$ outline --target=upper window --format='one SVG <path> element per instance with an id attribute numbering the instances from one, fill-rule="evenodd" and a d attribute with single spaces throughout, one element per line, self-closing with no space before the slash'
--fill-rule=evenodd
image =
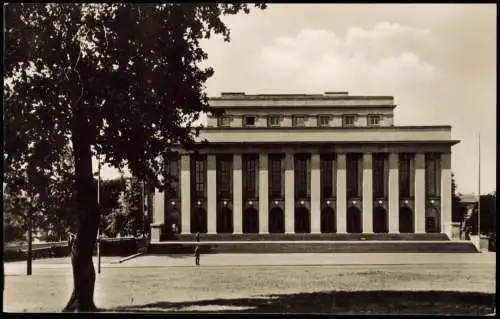
<path id="1" fill-rule="evenodd" d="M 271 127 L 279 127 L 280 125 L 280 117 L 278 116 L 270 116 L 268 119 L 268 126 Z"/>
<path id="2" fill-rule="evenodd" d="M 301 127 L 305 126 L 305 116 L 294 116 L 293 119 L 293 126 L 296 127 Z"/>
<path id="3" fill-rule="evenodd" d="M 179 196 L 179 160 L 177 159 L 172 159 L 166 163 L 166 170 L 170 180 L 168 184 L 170 186 L 167 192 L 167 196 L 173 198 L 175 198 Z"/>
<path id="4" fill-rule="evenodd" d="M 256 121 L 256 117 L 254 116 L 245 116 L 244 119 L 244 126 L 255 126 Z"/>
<path id="5" fill-rule="evenodd" d="M 380 116 L 378 115 L 369 115 L 368 118 L 368 125 L 373 126 L 378 126 L 380 123 Z"/>
<path id="6" fill-rule="evenodd" d="M 218 154 L 216 157 L 217 161 L 216 165 L 216 172 L 217 176 L 216 177 L 217 187 L 216 189 L 219 197 L 226 198 L 232 198 L 232 180 L 233 178 L 232 171 L 233 173 L 232 164 L 233 159 L 231 154 Z"/>
<path id="7" fill-rule="evenodd" d="M 320 196 L 322 199 L 332 197 L 334 189 L 333 186 L 333 158 L 332 154 L 322 154 L 320 157 L 320 176 L 321 194 Z"/>
<path id="8" fill-rule="evenodd" d="M 243 170 L 243 193 L 246 198 L 258 198 L 258 185 L 259 159 L 258 155 L 248 154 L 242 158 Z"/>
<path id="9" fill-rule="evenodd" d="M 344 115 L 343 118 L 343 126 L 354 126 L 355 120 L 355 115 Z"/>
<path id="10" fill-rule="evenodd" d="M 295 197 L 300 198 L 309 197 L 310 168 L 309 170 L 310 161 L 308 157 L 303 155 L 295 155 L 294 160 L 294 169 L 295 191 Z"/>
<path id="11" fill-rule="evenodd" d="M 217 123 L 218 127 L 228 127 L 230 126 L 230 122 L 231 118 L 227 116 L 222 116 L 224 117 L 220 117 L 217 119 Z"/>
<path id="12" fill-rule="evenodd" d="M 198 157 L 192 157 L 191 166 L 192 164 L 191 172 L 195 171 L 191 176 L 192 187 L 194 192 L 192 190 L 193 197 L 197 199 L 201 199 L 206 197 L 206 159 L 203 155 Z"/>
<path id="13" fill-rule="evenodd" d="M 269 155 L 269 183 L 268 187 L 269 193 L 272 198 L 281 198 L 283 194 L 282 193 L 282 158 L 278 156 L 274 155 Z"/>
<path id="14" fill-rule="evenodd" d="M 325 116 L 323 115 L 318 117 L 318 126 L 322 127 L 326 127 L 329 126 L 330 122 L 330 116 Z"/>
<path id="15" fill-rule="evenodd" d="M 407 153 L 400 153 L 399 156 L 399 194 L 401 198 L 407 198 L 411 196 L 410 190 L 411 176 L 410 165 L 411 155 Z"/>

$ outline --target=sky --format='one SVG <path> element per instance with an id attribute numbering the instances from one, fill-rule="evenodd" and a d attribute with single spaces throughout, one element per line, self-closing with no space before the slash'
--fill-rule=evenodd
<path id="1" fill-rule="evenodd" d="M 231 43 L 224 42 L 220 36 L 201 42 L 209 57 L 206 63 L 215 69 L 215 74 L 206 84 L 208 96 L 218 96 L 222 92 L 244 92 L 248 94 L 281 93 L 321 94 L 327 91 L 346 91 L 353 95 L 389 95 L 395 97 L 395 125 L 452 125 L 452 139 L 462 141 L 452 148 L 452 170 L 455 175 L 459 193 L 469 194 L 478 192 L 478 136 L 481 141 L 481 194 L 490 193 L 496 188 L 496 4 L 269 4 L 266 10 L 254 10 L 248 15 L 226 16 L 224 20 L 231 30 Z M 100 175 L 107 179 L 117 174 L 106 167 Z"/>

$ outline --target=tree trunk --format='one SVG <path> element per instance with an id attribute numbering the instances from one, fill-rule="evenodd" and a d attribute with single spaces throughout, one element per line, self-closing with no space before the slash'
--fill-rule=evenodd
<path id="1" fill-rule="evenodd" d="M 27 215 L 28 223 L 28 241 L 27 260 L 27 275 L 32 275 L 32 225 L 32 210 L 30 206 L 28 209 L 28 217 Z"/>
<path id="2" fill-rule="evenodd" d="M 76 198 L 78 214 L 78 229 L 76 238 L 70 248 L 71 254 L 71 260 L 73 271 L 73 281 L 74 287 L 69 301 L 63 310 L 65 312 L 91 312 L 97 310 L 93 300 L 95 280 L 95 272 L 92 257 L 97 235 L 100 216 L 98 210 L 96 190 L 93 183 L 92 166 L 92 156 L 91 145 L 93 138 L 90 132 L 94 131 L 88 126 L 88 116 L 85 111 L 83 106 L 76 106 L 73 108 L 74 116 L 72 123 L 72 135 L 73 153 L 75 164 L 75 182 Z"/>

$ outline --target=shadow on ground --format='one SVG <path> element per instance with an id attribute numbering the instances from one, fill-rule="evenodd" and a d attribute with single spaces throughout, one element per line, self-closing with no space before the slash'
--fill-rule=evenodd
<path id="1" fill-rule="evenodd" d="M 332 291 L 330 292 L 300 293 L 296 294 L 259 296 L 253 298 L 204 300 L 189 302 L 159 302 L 143 305 L 136 305 L 111 309 L 102 309 L 106 312 L 158 312 L 195 313 L 200 312 L 207 313 L 211 312 L 220 313 L 308 313 L 351 314 L 463 314 L 467 315 L 490 314 L 494 312 L 495 294 L 434 291 L 362 291 L 356 292 Z"/>

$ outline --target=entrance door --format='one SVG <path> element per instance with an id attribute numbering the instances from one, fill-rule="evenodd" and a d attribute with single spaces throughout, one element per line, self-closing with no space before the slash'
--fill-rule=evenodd
<path id="1" fill-rule="evenodd" d="M 388 233 L 387 217 L 387 213 L 385 209 L 382 207 L 377 207 L 374 209 L 373 222 L 373 229 L 374 233 Z"/>
<path id="2" fill-rule="evenodd" d="M 217 233 L 232 233 L 233 231 L 233 224 L 232 211 L 228 207 L 224 207 L 218 212 L 217 219 Z"/>
<path id="3" fill-rule="evenodd" d="M 284 233 L 285 231 L 284 213 L 283 210 L 282 211 L 280 207 L 274 207 L 270 210 L 269 215 L 269 233 Z"/>
<path id="4" fill-rule="evenodd" d="M 259 228 L 258 211 L 255 209 L 250 207 L 245 210 L 243 214 L 243 233 L 259 233 Z"/>
<path id="5" fill-rule="evenodd" d="M 404 206 L 405 207 L 400 207 L 399 215 L 399 229 L 400 233 L 413 233 L 413 214 L 412 210 L 408 207 Z"/>
<path id="6" fill-rule="evenodd" d="M 295 233 L 310 233 L 310 217 L 309 210 L 305 207 L 296 207 L 295 210 Z"/>
<path id="7" fill-rule="evenodd" d="M 336 217 L 333 208 L 329 207 L 326 207 L 322 210 L 321 215 L 321 232 L 324 233 L 335 233 L 336 231 Z"/>
<path id="8" fill-rule="evenodd" d="M 352 206 L 354 207 L 350 207 L 347 211 L 347 232 L 350 233 L 362 233 L 362 218 L 360 210 L 356 207 Z"/>
<path id="9" fill-rule="evenodd" d="M 194 208 L 191 212 L 191 233 L 206 233 L 207 231 L 207 215 L 206 211 L 202 208 Z"/>

